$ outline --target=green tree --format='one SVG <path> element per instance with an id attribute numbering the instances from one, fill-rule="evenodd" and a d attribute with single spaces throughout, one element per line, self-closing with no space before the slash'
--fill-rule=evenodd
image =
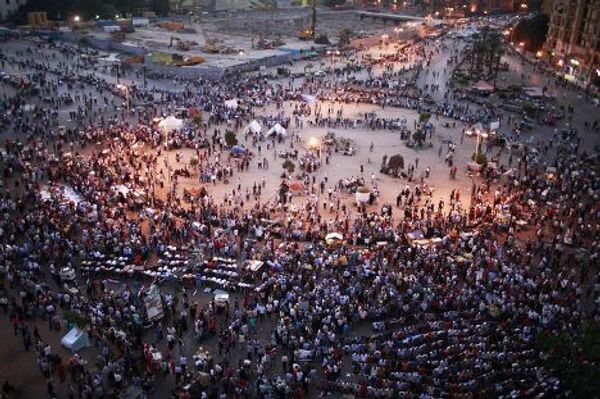
<path id="1" fill-rule="evenodd" d="M 537 336 L 537 345 L 545 355 L 544 366 L 557 375 L 566 391 L 571 392 L 573 398 L 596 398 L 600 389 L 600 342 L 600 333 L 597 326 L 585 322 L 579 331 L 547 334 L 542 333 Z"/>
<path id="2" fill-rule="evenodd" d="M 542 48 L 546 38 L 549 22 L 549 17 L 544 14 L 539 14 L 531 18 L 522 18 L 514 28 L 512 34 L 512 41 L 517 43 L 522 42 L 526 43 L 529 51 L 535 52 Z"/>
<path id="3" fill-rule="evenodd" d="M 227 146 L 231 147 L 235 146 L 238 142 L 237 138 L 236 137 L 235 132 L 231 131 L 227 131 L 224 136 L 225 142 Z"/>
<path id="4" fill-rule="evenodd" d="M 420 113 L 419 114 L 419 124 L 423 124 L 427 123 L 430 119 L 431 117 L 431 113 L 427 112 L 422 112 Z"/>
<path id="5" fill-rule="evenodd" d="M 416 143 L 417 146 L 422 147 L 424 144 L 426 140 L 426 134 L 425 130 L 421 128 L 417 128 L 413 134 L 413 139 Z"/>
<path id="6" fill-rule="evenodd" d="M 158 15 L 167 15 L 169 11 L 170 7 L 169 0 L 150 0 L 150 9 L 153 11 Z"/>
<path id="7" fill-rule="evenodd" d="M 349 28 L 342 28 L 338 33 L 339 40 L 338 43 L 338 47 L 342 47 L 347 46 L 354 35 L 354 32 Z"/>

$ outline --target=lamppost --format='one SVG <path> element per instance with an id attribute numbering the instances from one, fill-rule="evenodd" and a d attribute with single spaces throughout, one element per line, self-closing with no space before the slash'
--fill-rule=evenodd
<path id="1" fill-rule="evenodd" d="M 476 136 L 477 137 L 476 144 L 475 153 L 475 157 L 474 161 L 477 163 L 483 140 L 481 139 L 484 139 L 488 137 L 488 133 L 486 132 L 482 132 L 478 130 L 475 130 Z"/>
<path id="2" fill-rule="evenodd" d="M 320 185 L 321 184 L 320 177 L 320 171 L 323 166 L 322 163 L 322 144 L 320 140 L 316 137 L 311 137 L 308 144 L 309 148 L 316 149 L 318 150 L 319 162 L 319 168 L 317 174 L 317 176 L 319 179 L 317 190 L 317 197 L 319 201 L 320 199 L 321 190 Z M 319 208 L 320 204 L 317 204 L 317 209 Z"/>
<path id="3" fill-rule="evenodd" d="M 126 100 L 126 105 L 127 113 L 129 116 L 130 110 L 129 89 L 130 88 L 126 85 L 122 84 L 117 84 L 117 89 L 122 90 L 125 92 Z"/>
<path id="4" fill-rule="evenodd" d="M 168 177 L 168 188 L 169 192 L 168 197 L 168 204 L 170 205 L 172 200 L 173 192 L 173 188 L 169 155 L 169 132 L 175 130 L 181 129 L 182 125 L 182 121 L 172 116 L 170 116 L 165 118 L 158 124 L 164 135 L 166 156 L 166 162 Z"/>

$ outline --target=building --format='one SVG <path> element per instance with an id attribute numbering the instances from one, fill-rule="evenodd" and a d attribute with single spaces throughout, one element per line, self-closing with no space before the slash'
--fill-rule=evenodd
<path id="1" fill-rule="evenodd" d="M 48 22 L 47 13 L 44 11 L 40 12 L 28 12 L 27 17 L 28 25 L 35 28 L 47 27 L 48 26 Z"/>
<path id="2" fill-rule="evenodd" d="M 11 14 L 15 12 L 20 6 L 25 4 L 28 0 L 0 0 L 0 21 L 3 21 L 9 18 Z"/>
<path id="3" fill-rule="evenodd" d="M 595 74 L 600 74 L 600 0 L 555 0 L 551 10 L 549 28 L 544 49 L 550 61 L 554 65 L 562 70 L 567 78 L 582 83 L 588 83 Z"/>

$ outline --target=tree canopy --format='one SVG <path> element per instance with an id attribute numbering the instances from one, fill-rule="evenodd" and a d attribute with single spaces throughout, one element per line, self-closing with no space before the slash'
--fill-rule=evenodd
<path id="1" fill-rule="evenodd" d="M 519 23 L 513 28 L 512 41 L 517 43 L 522 42 L 526 43 L 527 47 L 527 50 L 535 52 L 542 48 L 545 41 L 548 28 L 549 19 L 547 15 L 540 14 L 531 18 L 525 18 L 519 21 Z"/>
<path id="2" fill-rule="evenodd" d="M 566 390 L 571 392 L 573 398 L 594 398 L 600 391 L 600 348 L 600 333 L 597 327 L 590 323 L 584 323 L 580 331 L 574 333 L 566 332 L 551 334 L 540 334 L 537 338 L 538 347 L 546 354 L 545 367 L 553 371 L 558 376 Z"/>

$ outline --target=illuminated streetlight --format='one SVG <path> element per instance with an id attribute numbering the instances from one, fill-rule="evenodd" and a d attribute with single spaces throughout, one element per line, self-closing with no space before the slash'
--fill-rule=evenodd
<path id="1" fill-rule="evenodd" d="M 130 110 L 129 91 L 129 89 L 127 85 L 122 84 L 118 84 L 116 85 L 117 89 L 122 90 L 125 92 L 126 100 L 126 105 L 127 113 L 129 116 Z"/>
<path id="2" fill-rule="evenodd" d="M 73 18 L 74 23 L 75 22 L 79 22 L 80 21 L 80 17 L 79 15 L 75 15 Z"/>
<path id="3" fill-rule="evenodd" d="M 308 144 L 309 148 L 318 150 L 319 162 L 320 164 L 318 170 L 320 171 L 320 170 L 322 166 L 322 144 L 320 140 L 316 137 L 311 137 L 308 142 Z M 320 190 L 321 189 L 317 188 L 317 196 L 320 201 Z M 316 173 L 320 174 L 320 172 Z M 319 175 L 319 179 L 320 181 L 320 177 Z"/>
<path id="4" fill-rule="evenodd" d="M 478 157 L 481 150 L 481 148 L 483 141 L 482 139 L 484 139 L 488 137 L 488 133 L 486 132 L 482 132 L 478 130 L 475 130 L 476 136 L 477 137 L 475 153 L 475 162 L 477 162 Z"/>

